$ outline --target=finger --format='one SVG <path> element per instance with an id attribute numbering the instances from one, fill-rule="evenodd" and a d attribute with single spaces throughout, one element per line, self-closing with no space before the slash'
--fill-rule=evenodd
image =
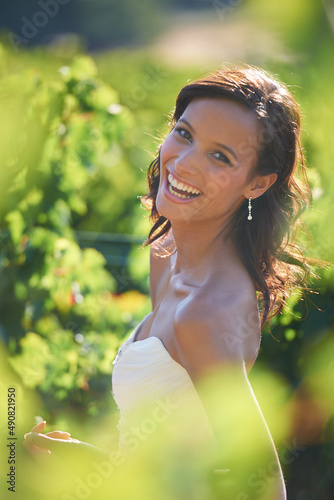
<path id="1" fill-rule="evenodd" d="M 79 441 L 74 439 L 70 438 L 66 440 L 62 439 L 57 439 L 44 435 L 46 434 L 31 433 L 26 434 L 26 440 L 30 443 L 45 449 L 52 451 L 64 449 L 64 446 L 69 444 L 69 443 L 73 444 L 74 443 L 79 443 Z"/>
<path id="2" fill-rule="evenodd" d="M 60 431 L 53 431 L 46 433 L 43 435 L 56 439 L 60 439 L 65 440 L 70 439 L 71 434 L 66 432 Z"/>
<path id="3" fill-rule="evenodd" d="M 39 457 L 42 455 L 48 454 L 52 453 L 48 450 L 41 448 L 30 443 L 26 440 L 24 441 L 23 441 L 22 445 L 31 456 L 35 457 Z"/>
<path id="4" fill-rule="evenodd" d="M 31 430 L 31 432 L 41 432 L 45 429 L 46 423 L 46 421 L 42 421 L 40 422 L 34 426 Z"/>
<path id="5" fill-rule="evenodd" d="M 46 421 L 41 421 L 43 422 L 40 422 L 33 427 L 30 432 L 36 432 L 38 433 L 43 431 L 46 425 Z M 27 432 L 24 436 L 25 439 L 26 437 L 28 433 Z"/>

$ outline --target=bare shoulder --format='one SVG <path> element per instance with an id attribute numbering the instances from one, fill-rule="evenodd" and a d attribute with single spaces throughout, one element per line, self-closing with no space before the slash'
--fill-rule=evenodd
<path id="1" fill-rule="evenodd" d="M 184 308 L 180 307 L 175 317 L 175 337 L 180 361 L 190 374 L 196 376 L 216 366 L 220 366 L 225 363 L 231 363 L 238 364 L 243 367 L 244 363 L 250 367 L 255 361 L 258 351 L 261 337 L 260 320 L 255 288 L 248 277 L 239 276 L 237 279 L 225 282 L 223 287 L 219 280 L 201 287 L 194 293 L 193 298 Z"/>

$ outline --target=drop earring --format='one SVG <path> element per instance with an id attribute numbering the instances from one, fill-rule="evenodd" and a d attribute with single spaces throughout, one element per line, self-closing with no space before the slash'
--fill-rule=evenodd
<path id="1" fill-rule="evenodd" d="M 252 208 L 251 201 L 251 197 L 250 195 L 248 202 L 248 215 L 247 219 L 250 220 L 252 220 L 252 212 L 251 214 Z"/>

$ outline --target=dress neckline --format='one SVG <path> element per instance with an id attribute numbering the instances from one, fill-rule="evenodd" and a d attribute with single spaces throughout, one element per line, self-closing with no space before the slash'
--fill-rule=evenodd
<path id="1" fill-rule="evenodd" d="M 132 340 L 128 345 L 126 350 L 130 349 L 132 347 L 136 347 L 144 343 L 149 343 L 153 341 L 158 343 L 156 344 L 160 346 L 162 352 L 166 355 L 170 362 L 171 362 L 176 365 L 186 373 L 190 380 L 190 376 L 187 370 L 177 361 L 171 356 L 168 350 L 161 339 L 155 335 L 151 335 L 147 337 L 141 340 L 135 340 L 137 341 Z"/>
<path id="2" fill-rule="evenodd" d="M 186 369 L 177 361 L 172 357 L 161 338 L 156 336 L 157 335 L 150 335 L 140 340 L 136 340 L 138 335 L 146 323 L 149 316 L 153 314 L 153 310 L 152 312 L 148 314 L 143 318 L 142 322 L 138 324 L 133 333 L 132 337 L 131 339 L 131 335 L 128 340 L 130 341 L 126 347 L 127 349 L 131 347 L 131 345 L 139 344 L 144 342 L 151 341 L 150 339 L 156 339 L 163 350 L 170 360 L 184 370 L 187 374 L 190 377 Z"/>

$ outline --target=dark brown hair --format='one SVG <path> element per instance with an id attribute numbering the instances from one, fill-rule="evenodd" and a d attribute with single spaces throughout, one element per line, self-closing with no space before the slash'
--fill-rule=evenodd
<path id="1" fill-rule="evenodd" d="M 201 97 L 227 98 L 242 104 L 247 108 L 255 112 L 259 120 L 260 146 L 257 153 L 257 163 L 253 174 L 264 176 L 273 173 L 277 173 L 277 180 L 264 194 L 252 201 L 253 219 L 250 224 L 247 218 L 247 199 L 232 217 L 229 233 L 244 264 L 259 294 L 259 300 L 262 311 L 262 325 L 281 310 L 287 297 L 294 286 L 302 286 L 306 284 L 310 267 L 300 248 L 294 243 L 292 236 L 296 237 L 297 219 L 311 202 L 311 192 L 307 179 L 303 153 L 300 143 L 300 113 L 298 105 L 287 88 L 261 69 L 251 66 L 231 68 L 224 68 L 209 76 L 189 84 L 182 88 L 176 100 L 176 105 L 171 124 L 174 126 L 192 100 Z M 158 213 L 155 203 L 160 179 L 160 149 L 157 157 L 150 165 L 147 173 L 149 193 L 142 201 L 151 210 L 150 219 L 153 224 L 145 246 L 166 235 L 171 227 L 170 221 Z M 295 173 L 299 166 L 301 180 L 297 180 Z"/>

